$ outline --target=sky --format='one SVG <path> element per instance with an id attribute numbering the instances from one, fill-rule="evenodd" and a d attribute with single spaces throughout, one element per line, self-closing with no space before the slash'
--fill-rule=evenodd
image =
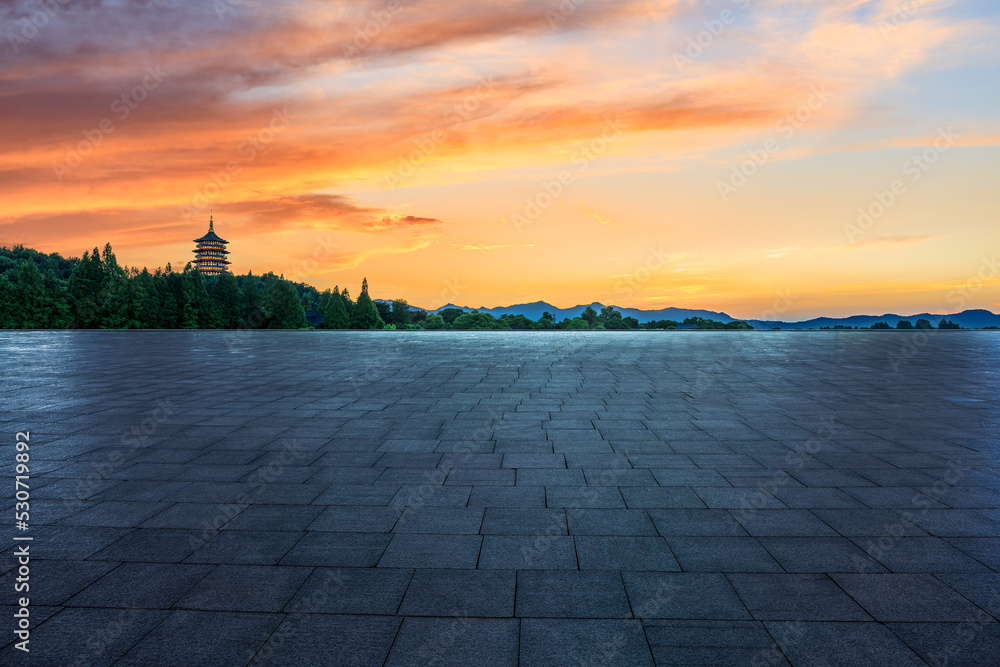
<path id="1" fill-rule="evenodd" d="M 230 248 L 234 273 L 272 271 L 323 289 L 346 285 L 355 296 L 365 276 L 375 298 L 401 298 L 426 309 L 450 303 L 489 307 L 544 300 L 562 308 L 595 301 L 648 309 L 672 306 L 723 311 L 734 317 L 795 320 L 822 315 L 948 313 L 974 307 L 1000 311 L 1000 187 L 996 186 L 1000 158 L 1000 6 L 984 0 L 571 0 L 181 1 L 18 0 L 0 3 L 0 243 L 75 256 L 109 241 L 124 265 L 182 268 L 211 216 Z"/>

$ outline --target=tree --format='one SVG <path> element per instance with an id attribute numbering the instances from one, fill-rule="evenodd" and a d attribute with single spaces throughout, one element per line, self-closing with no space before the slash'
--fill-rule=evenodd
<path id="1" fill-rule="evenodd" d="M 16 318 L 19 322 L 19 328 L 30 329 L 46 328 L 48 324 L 48 318 L 46 298 L 42 277 L 35 262 L 29 261 L 21 263 L 15 295 L 16 310 L 17 314 Z"/>
<path id="2" fill-rule="evenodd" d="M 444 329 L 446 325 L 444 318 L 439 314 L 433 314 L 427 316 L 423 326 L 426 330 L 437 330 Z"/>
<path id="3" fill-rule="evenodd" d="M 590 329 L 590 325 L 586 320 L 581 317 L 570 319 L 564 320 L 560 325 L 567 330 L 585 330 Z"/>
<path id="4" fill-rule="evenodd" d="M 265 293 L 264 302 L 264 307 L 267 319 L 267 329 L 300 329 L 308 327 L 304 308 L 293 284 L 283 279 L 275 278 L 269 282 Z"/>
<path id="5" fill-rule="evenodd" d="M 891 328 L 886 322 L 877 322 L 871 326 L 871 329 L 883 330 L 887 330 Z"/>
<path id="6" fill-rule="evenodd" d="M 323 310 L 324 318 L 320 326 L 326 329 L 346 329 L 350 328 L 350 319 L 339 291 L 335 289 L 332 293 L 329 293 L 323 305 Z"/>
<path id="7" fill-rule="evenodd" d="M 464 314 L 455 319 L 452 325 L 454 329 L 473 330 L 496 330 L 509 328 L 503 322 L 498 320 L 488 313 L 473 312 Z"/>
<path id="8" fill-rule="evenodd" d="M 588 306 L 579 317 L 587 323 L 589 327 L 594 327 L 598 322 L 599 315 L 593 308 L 592 306 Z"/>
<path id="9" fill-rule="evenodd" d="M 946 319 L 942 319 L 939 323 L 939 329 L 959 329 L 961 328 L 959 324 L 950 321 Z"/>
<path id="10" fill-rule="evenodd" d="M 230 273 L 222 273 L 213 287 L 210 295 L 219 320 L 219 325 L 225 328 L 238 328 L 242 320 L 244 311 L 243 295 L 240 290 L 237 279 Z"/>
<path id="11" fill-rule="evenodd" d="M 907 320 L 901 320 L 897 322 L 896 329 L 907 330 L 914 329 L 913 324 Z"/>
<path id="12" fill-rule="evenodd" d="M 466 312 L 459 308 L 447 308 L 436 313 L 442 317 L 447 325 L 451 325 L 460 316 Z"/>
<path id="13" fill-rule="evenodd" d="M 923 318 L 919 318 L 916 323 L 915 329 L 931 329 L 933 328 L 929 320 Z"/>
<path id="14" fill-rule="evenodd" d="M 368 293 L 368 288 L 367 279 L 364 277 L 362 285 L 361 292 L 354 307 L 354 311 L 351 315 L 350 329 L 383 329 L 384 323 L 374 303 L 371 299 Z"/>
<path id="15" fill-rule="evenodd" d="M 407 301 L 402 299 L 397 299 L 392 302 L 391 309 L 391 320 L 396 326 L 410 324 L 412 317 L 410 307 Z"/>

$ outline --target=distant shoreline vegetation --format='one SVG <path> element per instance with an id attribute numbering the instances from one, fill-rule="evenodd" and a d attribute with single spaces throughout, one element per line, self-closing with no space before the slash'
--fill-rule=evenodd
<path id="1" fill-rule="evenodd" d="M 170 264 L 153 272 L 120 266 L 109 243 L 100 251 L 85 252 L 82 258 L 62 258 L 58 253 L 46 254 L 22 246 L 0 247 L 0 329 L 235 329 L 486 330 L 753 330 L 750 324 L 742 321 L 722 322 L 693 316 L 680 321 L 664 319 L 640 323 L 635 317 L 625 317 L 610 305 L 598 311 L 589 305 L 579 316 L 558 321 L 546 311 L 537 321 L 516 313 L 499 316 L 449 307 L 435 313 L 413 308 L 404 300 L 375 300 L 369 297 L 367 279 L 363 280 L 358 298 L 352 300 L 348 288 L 320 291 L 310 285 L 289 281 L 277 274 L 204 276 L 189 262 L 182 271 L 174 271 Z M 896 329 L 933 329 L 929 321 L 920 318 L 915 325 L 901 321 Z M 961 328 L 944 319 L 938 324 L 941 329 Z M 871 329 L 890 329 L 882 321 Z"/>

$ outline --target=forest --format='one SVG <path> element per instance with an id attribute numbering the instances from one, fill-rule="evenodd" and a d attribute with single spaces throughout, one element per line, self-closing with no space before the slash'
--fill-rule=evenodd
<path id="1" fill-rule="evenodd" d="M 745 321 L 724 323 L 695 317 L 683 321 L 659 320 L 640 324 L 634 317 L 626 317 L 609 305 L 598 312 L 589 306 L 579 316 L 558 321 L 547 311 L 536 321 L 521 315 L 504 315 L 498 318 L 488 313 L 449 308 L 433 313 L 411 307 L 404 299 L 377 300 L 370 297 L 366 278 L 355 300 L 346 286 L 320 291 L 313 286 L 288 280 L 273 273 L 204 275 L 190 262 L 180 272 L 167 265 L 152 271 L 120 265 L 109 243 L 102 250 L 96 248 L 79 258 L 64 258 L 57 253 L 48 254 L 20 246 L 0 247 L 0 329 L 281 329 L 532 330 L 599 330 L 752 329 Z"/>

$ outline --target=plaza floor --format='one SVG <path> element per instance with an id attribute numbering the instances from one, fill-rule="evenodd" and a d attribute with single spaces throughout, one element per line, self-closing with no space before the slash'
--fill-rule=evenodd
<path id="1" fill-rule="evenodd" d="M 917 665 L 996 665 L 1000 654 L 1000 338 L 995 332 L 482 332 L 0 332 L 0 391 L 8 534 L 1 570 L 2 664 L 65 665 Z M 30 655 L 14 649 L 14 621 L 17 535 L 30 537 Z M 14 441 L 18 431 L 30 431 L 30 527 L 14 529 Z"/>

